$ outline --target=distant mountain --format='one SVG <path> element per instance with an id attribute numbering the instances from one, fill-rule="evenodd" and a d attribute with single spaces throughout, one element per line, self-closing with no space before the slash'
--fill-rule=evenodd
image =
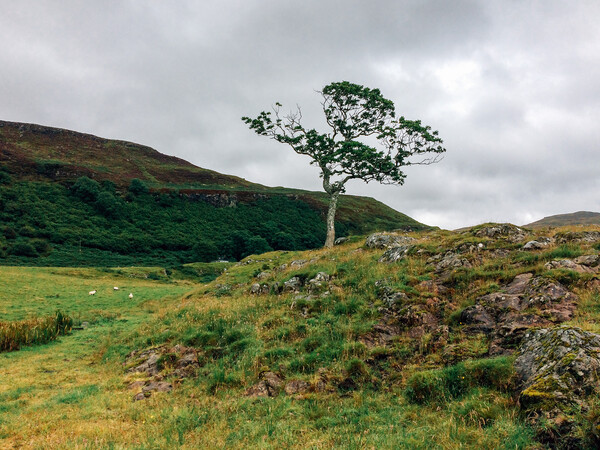
<path id="1" fill-rule="evenodd" d="M 595 224 L 600 225 L 600 213 L 584 211 L 580 211 L 574 213 L 549 216 L 524 226 L 533 228 L 538 227 L 555 227 L 573 225 L 591 225 Z"/>
<path id="2" fill-rule="evenodd" d="M 325 237 L 324 222 L 328 200 L 326 193 L 284 188 L 272 188 L 196 166 L 182 159 L 163 154 L 149 147 L 124 141 L 106 139 L 83 133 L 31 124 L 0 121 L 0 264 L 72 265 L 169 264 L 219 258 L 238 259 L 248 254 L 276 249 L 289 250 L 313 248 L 321 245 Z M 417 230 L 430 228 L 369 197 L 343 196 L 339 203 L 336 227 L 339 235 L 362 234 L 376 230 L 407 229 Z"/>

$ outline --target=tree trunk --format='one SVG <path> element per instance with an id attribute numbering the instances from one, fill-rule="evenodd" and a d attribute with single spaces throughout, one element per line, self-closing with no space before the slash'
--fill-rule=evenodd
<path id="1" fill-rule="evenodd" d="M 330 194 L 330 201 L 327 216 L 327 234 L 325 244 L 324 246 L 327 248 L 332 248 L 334 244 L 335 238 L 335 217 L 337 206 L 337 201 L 341 191 L 335 191 Z"/>

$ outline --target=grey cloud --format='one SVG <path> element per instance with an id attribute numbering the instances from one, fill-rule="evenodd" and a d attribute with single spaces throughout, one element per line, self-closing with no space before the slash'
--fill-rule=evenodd
<path id="1" fill-rule="evenodd" d="M 353 183 L 348 192 L 376 197 L 401 211 L 438 226 L 455 227 L 493 219 L 520 223 L 546 215 L 584 209 L 600 211 L 598 193 L 600 89 L 600 30 L 596 24 L 600 14 L 598 2 L 514 1 L 375 0 L 371 2 L 324 0 L 298 2 L 226 0 L 165 2 L 161 1 L 25 1 L 5 3 L 0 21 L 0 34 L 5 50 L 0 56 L 0 118 L 63 127 L 113 138 L 132 140 L 184 158 L 196 164 L 265 184 L 320 190 L 318 172 L 292 150 L 253 134 L 239 119 L 244 115 L 254 115 L 278 101 L 291 108 L 301 104 L 307 126 L 324 126 L 317 91 L 330 81 L 347 80 L 377 88 L 396 103 L 399 114 L 418 119 L 440 131 L 449 151 L 440 165 L 410 168 L 404 187 Z"/>

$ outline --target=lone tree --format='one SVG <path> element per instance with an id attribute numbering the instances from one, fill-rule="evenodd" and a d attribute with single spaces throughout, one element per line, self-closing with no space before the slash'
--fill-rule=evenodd
<path id="1" fill-rule="evenodd" d="M 256 118 L 242 117 L 243 121 L 258 134 L 291 146 L 296 153 L 311 156 L 312 163 L 320 167 L 324 190 L 330 197 L 327 219 L 327 235 L 325 247 L 332 247 L 335 239 L 335 216 L 339 194 L 345 192 L 345 184 L 351 179 L 360 179 L 366 182 L 375 181 L 384 184 L 402 185 L 406 176 L 400 168 L 411 165 L 428 165 L 439 161 L 441 153 L 445 152 L 437 131 L 431 131 L 431 127 L 422 125 L 420 120 L 413 121 L 395 117 L 395 108 L 393 102 L 383 97 L 378 89 L 372 89 L 348 82 L 344 81 L 328 84 L 321 92 L 323 109 L 327 123 L 333 130 L 329 133 L 320 133 L 313 129 L 305 129 L 301 124 L 302 116 L 300 108 L 285 115 L 280 114 L 281 104 L 276 102 L 272 112 L 261 112 Z"/>

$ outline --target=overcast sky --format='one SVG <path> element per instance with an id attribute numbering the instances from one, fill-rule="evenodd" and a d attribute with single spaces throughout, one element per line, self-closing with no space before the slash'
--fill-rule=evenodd
<path id="1" fill-rule="evenodd" d="M 371 196 L 427 224 L 455 228 L 490 221 L 525 224 L 545 216 L 584 210 L 600 212 L 600 1 L 508 0 L 338 0 L 198 0 L 194 1 L 60 0 L 0 0 L 0 120 L 39 123 L 147 145 L 167 154 L 181 157 L 197 165 L 267 185 L 322 190 L 317 169 L 292 149 L 252 133 L 239 118 L 255 115 L 279 101 L 286 107 L 301 105 L 306 126 L 324 128 L 318 91 L 330 82 L 345 80 L 381 90 L 383 95 L 394 102 L 398 113 L 438 129 L 448 153 L 438 165 L 410 167 L 404 187 L 353 182 L 347 193 Z"/>

